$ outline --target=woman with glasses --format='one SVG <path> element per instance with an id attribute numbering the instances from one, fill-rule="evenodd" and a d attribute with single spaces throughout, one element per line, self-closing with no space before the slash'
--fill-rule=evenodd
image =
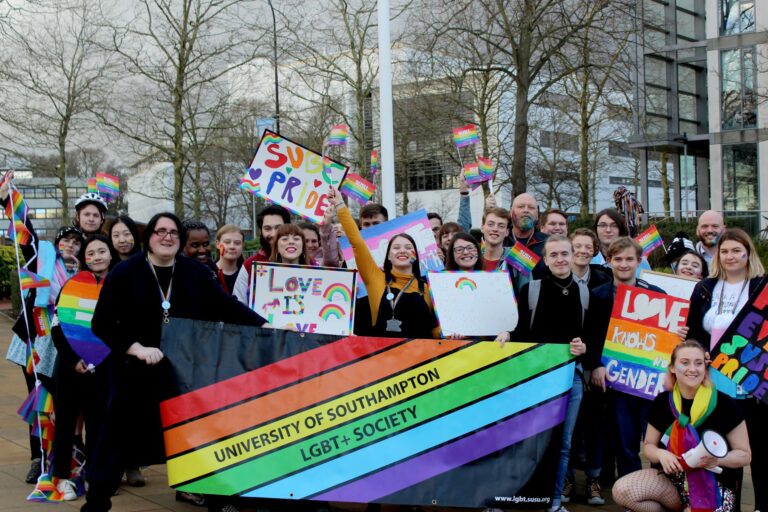
<path id="1" fill-rule="evenodd" d="M 173 213 L 161 213 L 154 216 L 147 225 L 143 238 L 144 252 L 135 255 L 115 268 L 106 278 L 92 319 L 92 330 L 112 350 L 109 400 L 102 435 L 96 448 L 88 480 L 90 484 L 82 511 L 103 511 L 111 509 L 110 499 L 119 485 L 123 469 L 128 462 L 143 465 L 164 463 L 164 451 L 159 406 L 171 387 L 171 372 L 160 346 L 162 327 L 173 317 L 225 322 L 245 325 L 262 326 L 265 320 L 222 290 L 206 267 L 179 253 L 184 244 L 185 236 L 180 220 Z"/>
<path id="2" fill-rule="evenodd" d="M 456 232 L 446 250 L 446 254 L 445 269 L 451 271 L 464 271 L 483 270 L 483 262 L 480 256 L 480 247 L 478 242 L 472 235 L 462 232 Z"/>
<path id="3" fill-rule="evenodd" d="M 596 232 L 599 242 L 599 251 L 592 260 L 592 264 L 610 268 L 606 260 L 606 256 L 608 248 L 612 241 L 620 237 L 626 237 L 630 235 L 624 218 L 616 209 L 608 208 L 598 212 L 595 218 L 594 231 Z M 650 265 L 644 256 L 637 270 L 637 277 L 639 277 L 643 269 L 650 270 Z"/>

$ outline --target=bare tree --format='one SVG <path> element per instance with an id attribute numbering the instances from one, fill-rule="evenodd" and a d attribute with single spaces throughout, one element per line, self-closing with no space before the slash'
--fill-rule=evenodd
<path id="1" fill-rule="evenodd" d="M 0 25 L 4 58 L 0 68 L 0 101 L 4 105 L 0 112 L 0 133 L 9 150 L 54 153 L 57 158 L 56 169 L 61 197 L 64 223 L 69 221 L 69 200 L 67 183 L 69 150 L 79 142 L 88 141 L 85 132 L 87 113 L 101 104 L 100 95 L 104 93 L 105 78 L 110 66 L 109 56 L 100 50 L 99 43 L 102 33 L 93 16 L 99 9 L 98 0 L 60 0 L 43 4 L 24 2 L 8 2 L 3 7 L 10 22 Z"/>
<path id="2" fill-rule="evenodd" d="M 185 183 L 199 183 L 199 175 L 187 181 L 192 155 L 199 155 L 201 141 L 208 140 L 207 131 L 219 129 L 212 123 L 221 100 L 222 82 L 240 67 L 256 58 L 264 50 L 260 43 L 267 33 L 259 24 L 265 20 L 263 4 L 248 0 L 138 0 L 131 3 L 133 9 L 118 19 L 126 22 L 105 20 L 111 31 L 112 39 L 110 49 L 119 56 L 125 75 L 112 107 L 99 113 L 103 122 L 138 145 L 139 150 L 159 153 L 173 163 L 173 201 L 176 214 L 184 217 L 185 209 Z M 199 199 L 192 199 L 192 210 L 199 210 Z M 197 145 L 194 152 L 190 152 L 190 145 Z"/>

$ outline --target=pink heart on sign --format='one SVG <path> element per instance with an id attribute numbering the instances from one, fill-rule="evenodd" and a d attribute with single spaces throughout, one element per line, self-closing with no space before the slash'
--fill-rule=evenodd
<path id="1" fill-rule="evenodd" d="M 315 188 L 319 188 L 321 186 L 322 182 L 322 181 L 316 179 L 315 178 L 314 183 Z"/>

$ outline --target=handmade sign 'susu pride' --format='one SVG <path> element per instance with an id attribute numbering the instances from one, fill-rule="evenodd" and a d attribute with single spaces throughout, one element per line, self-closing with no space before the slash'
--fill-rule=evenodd
<path id="1" fill-rule="evenodd" d="M 685 326 L 689 310 L 690 301 L 644 289 L 619 284 L 617 289 L 611 318 L 602 355 L 602 361 L 606 369 L 606 377 L 608 386 L 622 392 L 651 400 L 663 390 L 664 378 L 672 351 L 681 340 L 676 333 L 680 327 Z"/>
<path id="2" fill-rule="evenodd" d="M 719 342 L 711 352 L 711 367 L 717 370 L 739 386 L 741 392 L 751 394 L 768 405 L 768 288 L 765 278 L 749 301 L 741 310 L 721 337 Z"/>
<path id="3" fill-rule="evenodd" d="M 515 330 L 518 319 L 518 310 L 509 273 L 505 271 L 486 272 L 482 271 L 470 272 L 444 271 L 442 272 L 429 272 L 427 276 L 430 291 L 443 336 L 454 334 L 469 336 L 496 336 L 499 332 Z"/>
<path id="4" fill-rule="evenodd" d="M 327 194 L 329 185 L 337 189 L 347 171 L 347 167 L 340 163 L 327 158 L 324 166 L 323 156 L 269 130 L 265 130 L 253 160 L 240 182 L 243 189 L 279 205 L 312 222 L 321 223 L 325 210 L 329 205 Z"/>
<path id="5" fill-rule="evenodd" d="M 294 329 L 300 332 L 347 335 L 352 332 L 355 292 L 356 270 L 346 269 L 337 269 L 268 263 L 255 263 L 252 273 L 251 308 L 276 327 L 281 328 Z"/>
<path id="6" fill-rule="evenodd" d="M 416 242 L 421 274 L 425 276 L 428 271 L 436 271 L 443 270 L 444 266 L 439 254 L 437 245 L 428 220 L 426 210 L 420 210 L 362 230 L 361 234 L 377 264 L 381 267 L 386 259 L 386 250 L 390 239 L 395 235 L 401 233 L 408 233 Z M 338 241 L 348 268 L 357 268 L 352 247 L 347 237 L 343 236 Z M 361 279 L 358 283 L 358 297 L 365 297 L 367 293 Z"/>
<path id="7" fill-rule="evenodd" d="M 492 342 L 353 337 L 343 338 L 173 318 L 163 331 L 161 348 L 171 366 L 181 393 L 161 404 L 169 484 L 181 492 L 285 499 L 474 507 L 548 507 L 559 453 L 560 428 L 573 382 L 574 364 L 566 344 L 507 343 L 503 348 Z"/>

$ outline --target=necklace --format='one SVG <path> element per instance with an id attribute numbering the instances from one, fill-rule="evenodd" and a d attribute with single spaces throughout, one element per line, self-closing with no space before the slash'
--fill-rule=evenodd
<path id="1" fill-rule="evenodd" d="M 561 291 L 562 295 L 567 296 L 569 295 L 569 291 L 568 289 L 573 282 L 573 274 L 571 274 L 571 278 L 569 282 L 566 286 L 563 286 L 558 283 L 553 279 L 552 282 L 554 284 L 560 288 L 561 288 Z"/>
<path id="2" fill-rule="evenodd" d="M 169 311 L 172 303 L 170 302 L 173 282 L 173 275 L 175 271 L 175 259 L 171 272 L 171 279 L 169 283 L 167 291 L 163 291 L 157 274 L 148 254 L 147 255 L 147 262 L 158 285 L 158 287 L 162 301 L 161 306 L 163 310 L 163 323 L 168 324 L 169 322 Z"/>

